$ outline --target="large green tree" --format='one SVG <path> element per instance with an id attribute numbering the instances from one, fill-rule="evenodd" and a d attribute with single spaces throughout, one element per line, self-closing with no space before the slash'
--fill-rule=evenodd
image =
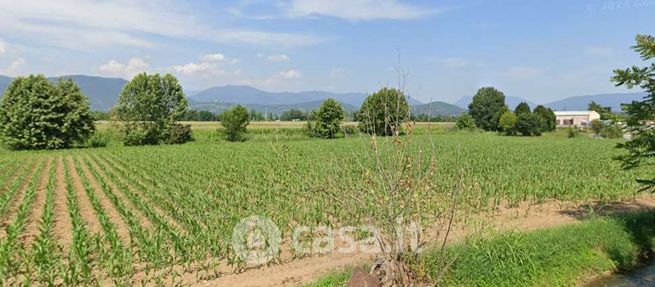
<path id="1" fill-rule="evenodd" d="M 335 138 L 341 127 L 341 123 L 345 117 L 345 113 L 340 103 L 335 100 L 330 98 L 323 102 L 320 108 L 314 111 L 314 118 L 315 122 L 313 128 L 314 129 L 313 134 L 318 137 L 325 138 Z"/>
<path id="2" fill-rule="evenodd" d="M 247 132 L 247 127 L 250 123 L 248 110 L 243 106 L 237 105 L 227 110 L 220 116 L 221 124 L 225 129 L 226 137 L 227 141 L 243 141 L 246 139 L 245 135 Z"/>
<path id="3" fill-rule="evenodd" d="M 633 139 L 619 146 L 625 148 L 628 153 L 620 158 L 623 162 L 625 168 L 633 168 L 642 165 L 647 165 L 651 166 L 655 164 L 655 126 L 652 121 L 655 121 L 655 61 L 655 38 L 650 35 L 636 35 L 636 45 L 632 47 L 641 57 L 645 61 L 649 62 L 646 66 L 642 67 L 635 66 L 625 69 L 619 69 L 615 70 L 612 79 L 618 86 L 624 86 L 628 88 L 633 88 L 637 87 L 646 91 L 648 95 L 641 101 L 634 101 L 624 107 L 628 117 L 628 124 L 633 134 Z M 644 190 L 655 191 L 655 177 L 651 179 L 642 179 L 638 180 L 645 185 Z"/>
<path id="4" fill-rule="evenodd" d="M 541 118 L 542 127 L 541 128 L 542 132 L 551 132 L 556 130 L 557 121 L 556 116 L 553 110 L 542 105 L 538 105 L 534 110 L 533 113 Z"/>
<path id="5" fill-rule="evenodd" d="M 157 144 L 170 141 L 177 142 L 177 140 L 166 138 L 172 134 L 170 130 L 175 129 L 176 121 L 183 119 L 187 112 L 188 102 L 181 86 L 175 76 L 168 74 L 164 75 L 143 73 L 134 77 L 123 89 L 115 109 L 117 117 L 124 123 L 125 145 L 134 145 Z M 190 135 L 181 135 L 185 138 L 190 138 Z"/>
<path id="6" fill-rule="evenodd" d="M 501 115 L 508 109 L 505 103 L 505 96 L 503 93 L 492 87 L 483 87 L 477 91 L 477 92 L 469 106 L 469 113 L 474 119 L 477 127 L 487 131 L 500 131 L 501 129 L 499 122 Z"/>
<path id="7" fill-rule="evenodd" d="M 3 142 L 12 149 L 52 149 L 67 148 L 77 144 L 83 144 L 95 130 L 94 125 L 87 98 L 82 94 L 79 87 L 70 79 L 60 79 L 55 85 L 41 75 L 36 76 L 31 75 L 27 77 L 19 77 L 12 81 L 5 93 L 0 106 L 0 132 Z"/>
<path id="8" fill-rule="evenodd" d="M 405 95 L 400 90 L 385 87 L 366 98 L 360 109 L 358 118 L 360 121 L 360 129 L 370 134 L 375 134 L 381 136 L 390 136 L 400 132 L 403 123 L 410 119 L 409 108 Z"/>
<path id="9" fill-rule="evenodd" d="M 515 115 L 517 115 L 517 116 L 524 113 L 531 113 L 532 111 L 528 103 L 524 102 L 522 102 L 518 104 L 514 111 Z"/>

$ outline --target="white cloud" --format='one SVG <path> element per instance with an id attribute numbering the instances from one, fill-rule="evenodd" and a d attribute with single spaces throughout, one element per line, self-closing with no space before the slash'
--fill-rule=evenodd
<path id="1" fill-rule="evenodd" d="M 271 55 L 267 57 L 268 60 L 274 62 L 282 62 L 289 61 L 290 59 L 290 57 L 284 54 L 281 54 L 277 55 Z"/>
<path id="2" fill-rule="evenodd" d="M 500 74 L 507 79 L 514 81 L 522 81 L 532 79 L 537 77 L 543 74 L 544 70 L 539 68 L 522 66 L 513 66 L 515 67 L 510 67 Z"/>
<path id="3" fill-rule="evenodd" d="M 113 59 L 104 64 L 99 67 L 99 71 L 104 74 L 115 76 L 126 77 L 129 79 L 140 73 L 148 71 L 149 64 L 140 58 L 131 58 L 126 65 L 118 61 Z"/>
<path id="4" fill-rule="evenodd" d="M 242 43 L 255 45 L 296 46 L 312 45 L 325 41 L 322 37 L 310 35 L 290 33 L 282 33 L 212 26 L 199 20 L 193 12 L 181 8 L 177 1 L 144 0 L 140 1 L 118 0 L 91 1 L 79 0 L 67 0 L 51 1 L 29 0 L 14 1 L 10 0 L 0 0 L 0 25 L 5 33 L 11 33 L 18 37 L 26 37 L 35 43 L 75 50 L 94 50 L 98 48 L 110 48 L 118 46 L 153 48 L 160 44 L 148 35 L 155 35 L 180 39 L 190 39 L 221 43 Z"/>
<path id="5" fill-rule="evenodd" d="M 26 62 L 24 58 L 18 58 L 11 61 L 11 62 L 8 67 L 4 69 L 0 69 L 0 74 L 10 76 L 16 76 L 18 75 L 20 71 L 22 66 L 24 66 L 25 62 Z"/>
<path id="6" fill-rule="evenodd" d="M 585 51 L 585 54 L 593 56 L 605 56 L 610 55 L 613 51 L 612 49 L 608 47 L 590 46 L 591 47 L 587 47 Z"/>
<path id="7" fill-rule="evenodd" d="M 288 14 L 293 17 L 317 16 L 316 15 L 333 17 L 356 21 L 385 19 L 383 20 L 409 20 L 422 18 L 443 12 L 443 10 L 434 8 L 422 7 L 401 3 L 396 0 L 299 0 L 293 0 L 289 5 Z"/>
<path id="8" fill-rule="evenodd" d="M 288 70 L 279 72 L 279 76 L 280 76 L 285 79 L 297 79 L 301 77 L 301 75 L 300 71 L 293 69 Z"/>
<path id="9" fill-rule="evenodd" d="M 4 54 L 2 53 L 6 52 L 6 42 L 4 42 L 1 38 L 0 40 L 0 54 Z"/>
<path id="10" fill-rule="evenodd" d="M 197 75 L 208 76 L 223 75 L 227 73 L 223 67 L 230 65 L 234 65 L 240 62 L 238 59 L 229 59 L 220 53 L 213 53 L 204 55 L 199 58 L 200 62 L 192 62 L 187 64 L 174 66 L 173 68 L 176 73 L 184 75 Z"/>

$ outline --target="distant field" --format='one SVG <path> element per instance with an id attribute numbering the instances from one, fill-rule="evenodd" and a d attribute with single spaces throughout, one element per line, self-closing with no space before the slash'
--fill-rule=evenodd
<path id="1" fill-rule="evenodd" d="M 300 186 L 317 189 L 328 183 L 323 175 L 341 168 L 354 178 L 361 177 L 367 167 L 354 164 L 353 156 L 370 148 L 369 138 L 359 136 L 333 140 L 317 140 L 298 137 L 293 142 L 262 137 L 255 141 L 232 143 L 206 137 L 188 144 L 176 146 L 112 147 L 108 148 L 59 151 L 19 152 L 0 151 L 0 211 L 2 226 L 0 246 L 0 280 L 7 279 L 3 284 L 32 280 L 42 283 L 90 284 L 156 282 L 172 275 L 159 271 L 171 266 L 184 266 L 190 270 L 202 270 L 212 266 L 200 264 L 210 257 L 213 264 L 233 262 L 234 256 L 229 243 L 233 227 L 241 218 L 252 215 L 267 215 L 286 233 L 296 224 L 324 222 L 342 216 L 331 199 L 309 196 L 300 190 Z M 446 132 L 432 133 L 425 129 L 411 140 L 415 148 L 433 150 L 440 166 L 434 176 L 441 189 L 452 188 L 461 168 L 469 182 L 479 182 L 485 200 L 517 203 L 522 201 L 567 200 L 609 200 L 633 197 L 637 188 L 635 178 L 655 171 L 641 170 L 625 173 L 611 157 L 621 152 L 613 147 L 617 141 L 586 138 L 567 139 L 556 135 L 532 138 L 504 137 L 488 133 Z M 194 123 L 194 130 L 217 128 L 216 123 Z M 279 125 L 294 126 L 303 123 L 262 123 L 260 127 Z"/>
<path id="2" fill-rule="evenodd" d="M 273 128 L 302 128 L 306 126 L 307 121 L 267 121 L 263 122 L 251 122 L 248 128 L 250 129 Z M 189 124 L 194 130 L 211 129 L 217 129 L 222 128 L 220 122 L 211 121 L 209 122 L 199 122 L 196 121 L 192 122 L 180 122 L 184 124 Z M 419 122 L 415 125 L 421 127 L 434 126 L 453 126 L 455 123 L 433 123 Z M 112 122 L 108 121 L 97 121 L 96 123 L 99 130 L 107 129 L 112 126 Z M 343 125 L 357 125 L 357 122 L 344 122 Z"/>

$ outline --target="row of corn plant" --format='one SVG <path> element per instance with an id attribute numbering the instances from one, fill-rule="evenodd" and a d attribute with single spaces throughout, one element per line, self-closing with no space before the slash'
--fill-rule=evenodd
<path id="1" fill-rule="evenodd" d="M 69 157 L 69 167 L 74 168 L 71 172 L 76 173 L 80 178 L 86 193 L 95 211 L 104 232 L 104 242 L 109 244 L 108 251 L 103 243 L 99 247 L 99 252 L 100 256 L 99 260 L 103 265 L 110 278 L 114 280 L 114 284 L 119 285 L 129 284 L 130 275 L 133 273 L 133 262 L 132 253 L 124 244 L 119 236 L 115 226 L 105 211 L 99 199 L 80 165 L 79 161 L 76 156 L 74 161 Z"/>
<path id="2" fill-rule="evenodd" d="M 40 173 L 45 172 L 43 165 L 38 164 L 38 168 L 31 174 L 24 196 L 11 223 L 6 228 L 6 236 L 0 242 L 0 280 L 12 278 L 18 281 L 18 276 L 23 269 L 28 268 L 29 260 L 27 260 L 26 251 L 23 242 L 19 241 L 19 237 L 25 228 L 37 190 L 37 186 L 40 181 Z"/>

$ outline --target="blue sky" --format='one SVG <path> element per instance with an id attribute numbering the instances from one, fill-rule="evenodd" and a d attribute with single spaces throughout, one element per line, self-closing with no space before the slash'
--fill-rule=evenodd
<path id="1" fill-rule="evenodd" d="M 655 0 L 494 1 L 310 0 L 175 1 L 171 0 L 64 0 L 54 1 L 24 0 L 20 1 L 0 0 L 0 74 L 13 76 L 35 73 L 50 75 L 83 74 L 128 78 L 139 72 L 171 72 L 178 77 L 187 90 L 198 90 L 219 85 L 249 85 L 271 91 L 325 90 L 337 92 L 373 92 L 384 85 L 399 86 L 399 73 L 404 75 L 404 86 L 410 95 L 424 101 L 436 100 L 452 102 L 464 96 L 472 96 L 479 87 L 493 85 L 509 96 L 521 97 L 540 103 L 578 95 L 626 91 L 615 87 L 609 81 L 613 69 L 639 64 L 640 60 L 630 49 L 636 33 L 655 34 Z"/>

